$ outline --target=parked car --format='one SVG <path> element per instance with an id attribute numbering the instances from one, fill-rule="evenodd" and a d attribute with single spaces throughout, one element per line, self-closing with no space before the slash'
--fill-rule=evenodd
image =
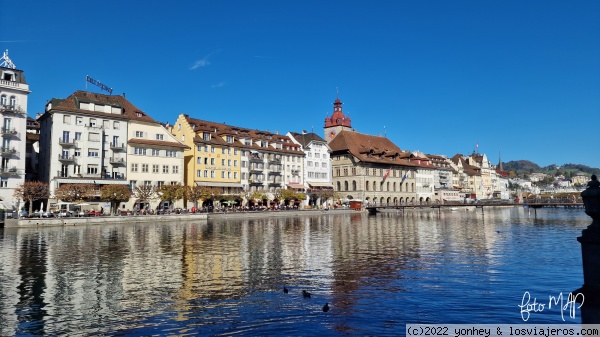
<path id="1" fill-rule="evenodd" d="M 99 211 L 93 210 L 89 212 L 88 215 L 91 216 L 100 216 L 103 214 Z"/>
<path id="2" fill-rule="evenodd" d="M 59 210 L 55 215 L 58 217 L 69 217 L 73 216 L 73 212 L 71 211 L 63 210 Z"/>
<path id="3" fill-rule="evenodd" d="M 47 218 L 54 217 L 54 213 L 50 212 L 51 211 L 47 211 L 45 212 L 41 212 L 41 217 L 43 218 Z"/>

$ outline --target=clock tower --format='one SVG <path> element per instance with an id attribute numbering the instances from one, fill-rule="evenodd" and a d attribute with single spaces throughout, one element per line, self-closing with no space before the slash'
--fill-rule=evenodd
<path id="1" fill-rule="evenodd" d="M 337 97 L 333 105 L 333 112 L 331 117 L 325 117 L 324 134 L 324 138 L 328 143 L 332 141 L 341 131 L 346 130 L 352 130 L 350 117 L 345 117 L 342 110 L 342 103 Z"/>

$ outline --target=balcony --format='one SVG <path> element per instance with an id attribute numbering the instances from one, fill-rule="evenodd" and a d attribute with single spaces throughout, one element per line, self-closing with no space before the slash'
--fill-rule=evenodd
<path id="1" fill-rule="evenodd" d="M 271 181 L 267 184 L 270 186 L 281 186 L 281 181 L 278 181 L 274 180 L 276 181 Z"/>
<path id="2" fill-rule="evenodd" d="M 18 133 L 15 128 L 1 128 L 0 130 L 0 134 L 3 136 L 8 137 L 18 137 Z"/>
<path id="3" fill-rule="evenodd" d="M 73 147 L 77 145 L 75 140 L 73 139 L 64 138 L 60 138 L 59 141 L 59 145 L 63 146 L 64 147 Z"/>
<path id="4" fill-rule="evenodd" d="M 251 156 L 250 155 L 249 161 L 252 162 L 263 162 L 263 158 L 259 156 L 253 156 L 255 155 Z"/>
<path id="5" fill-rule="evenodd" d="M 262 180 L 254 179 L 250 179 L 249 182 L 250 185 L 263 185 L 263 181 Z"/>
<path id="6" fill-rule="evenodd" d="M 270 164 L 281 164 L 281 158 L 279 157 L 270 157 L 272 158 L 268 158 L 270 159 L 268 160 Z"/>
<path id="7" fill-rule="evenodd" d="M 300 170 L 298 169 L 292 169 L 291 172 L 292 175 L 299 175 Z"/>
<path id="8" fill-rule="evenodd" d="M 22 173 L 15 167 L 1 167 L 0 170 L 0 176 L 18 176 Z"/>
<path id="9" fill-rule="evenodd" d="M 110 157 L 109 160 L 110 163 L 114 165 L 125 165 L 125 158 L 119 157 Z"/>
<path id="10" fill-rule="evenodd" d="M 75 162 L 75 158 L 74 156 L 64 155 L 58 155 L 59 159 L 59 161 L 64 162 Z"/>
<path id="11" fill-rule="evenodd" d="M 268 173 L 269 175 L 273 176 L 277 176 L 281 175 L 281 172 L 279 171 L 272 171 Z"/>
<path id="12" fill-rule="evenodd" d="M 4 147 L 0 148 L 0 155 L 5 156 L 16 156 L 17 154 L 17 150 L 14 148 L 13 148 Z"/>
<path id="13" fill-rule="evenodd" d="M 110 143 L 110 148 L 114 151 L 125 151 L 126 149 L 126 147 L 124 143 Z"/>
<path id="14" fill-rule="evenodd" d="M 0 112 L 6 114 L 11 114 L 21 116 L 25 116 L 26 114 L 19 106 L 13 105 L 0 105 Z"/>
<path id="15" fill-rule="evenodd" d="M 252 165 L 251 164 L 249 172 L 250 171 L 251 172 L 263 172 L 264 168 L 262 165 Z"/>

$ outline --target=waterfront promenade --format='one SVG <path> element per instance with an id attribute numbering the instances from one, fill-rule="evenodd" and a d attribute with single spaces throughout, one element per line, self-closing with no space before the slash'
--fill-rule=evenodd
<path id="1" fill-rule="evenodd" d="M 209 219 L 238 218 L 238 219 L 249 218 L 280 217 L 291 217 L 303 215 L 340 214 L 351 212 L 356 213 L 357 211 L 346 209 L 333 209 L 329 210 L 312 209 L 308 210 L 275 210 L 253 211 L 235 211 L 221 212 L 199 213 L 191 213 L 160 215 L 139 215 L 113 216 L 71 217 L 35 218 L 5 219 L 4 224 L 4 228 L 48 227 L 63 226 L 88 225 L 131 223 L 164 222 L 199 221 L 205 221 Z"/>

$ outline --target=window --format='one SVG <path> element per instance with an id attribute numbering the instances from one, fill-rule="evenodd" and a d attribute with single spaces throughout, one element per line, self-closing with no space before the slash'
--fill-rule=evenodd
<path id="1" fill-rule="evenodd" d="M 211 178 L 215 178 L 215 171 L 213 170 L 214 171 L 210 171 L 210 176 Z"/>
<path id="2" fill-rule="evenodd" d="M 142 164 L 142 172 L 144 173 L 148 173 L 148 168 L 149 168 L 148 164 Z"/>
<path id="3" fill-rule="evenodd" d="M 198 145 L 197 147 L 197 151 L 201 152 L 203 148 L 203 146 L 202 145 Z"/>
<path id="4" fill-rule="evenodd" d="M 236 160 L 234 160 L 234 167 L 237 167 L 238 161 Z"/>
<path id="5" fill-rule="evenodd" d="M 227 143 L 231 143 L 229 144 L 233 143 L 234 139 L 233 136 L 226 136 L 226 139 Z"/>
<path id="6" fill-rule="evenodd" d="M 173 167 L 172 165 L 172 173 L 177 174 L 178 174 L 178 166 L 174 165 Z"/>
<path id="7" fill-rule="evenodd" d="M 120 125 L 118 121 L 114 121 L 113 124 L 113 129 L 117 129 L 116 130 L 120 129 Z"/>
<path id="8" fill-rule="evenodd" d="M 203 140 L 209 141 L 210 139 L 210 133 L 208 132 L 203 132 Z"/>
<path id="9" fill-rule="evenodd" d="M 99 157 L 99 151 L 100 150 L 91 148 L 89 149 L 88 150 L 88 157 Z"/>
<path id="10" fill-rule="evenodd" d="M 159 156 L 160 154 L 160 150 L 154 149 L 152 149 L 152 156 Z"/>
<path id="11" fill-rule="evenodd" d="M 81 149 L 75 149 L 74 152 L 74 157 L 81 157 Z"/>
<path id="12" fill-rule="evenodd" d="M 100 141 L 100 135 L 99 133 L 91 132 L 88 135 L 88 140 L 91 141 Z"/>
<path id="13" fill-rule="evenodd" d="M 163 134 L 156 134 L 156 140 L 163 140 L 163 136 L 164 138 Z"/>
<path id="14" fill-rule="evenodd" d="M 197 159 L 197 164 L 202 164 L 202 157 L 198 156 Z"/>
<path id="15" fill-rule="evenodd" d="M 197 170 L 196 175 L 196 177 L 200 178 L 201 176 L 201 170 Z"/>
<path id="16" fill-rule="evenodd" d="M 8 187 L 8 182 L 7 178 L 1 178 L 0 181 L 0 187 Z"/>
<path id="17" fill-rule="evenodd" d="M 110 127 L 110 121 L 106 120 L 103 120 L 103 128 L 105 129 L 109 129 Z"/>
<path id="18" fill-rule="evenodd" d="M 155 164 L 153 164 L 152 167 L 152 173 L 159 173 L 159 165 Z"/>
<path id="19" fill-rule="evenodd" d="M 144 134 L 143 131 L 136 131 L 135 133 L 135 137 L 138 138 L 143 138 Z"/>
<path id="20" fill-rule="evenodd" d="M 211 158 L 211 165 L 215 165 L 215 158 Z"/>
<path id="21" fill-rule="evenodd" d="M 213 147 L 215 146 L 211 147 L 211 153 L 215 153 L 215 147 Z"/>
<path id="22" fill-rule="evenodd" d="M 224 148 L 222 148 L 222 154 L 226 154 L 226 149 Z"/>
<path id="23" fill-rule="evenodd" d="M 169 166 L 167 165 L 163 165 L 163 173 L 169 173 Z"/>
<path id="24" fill-rule="evenodd" d="M 238 177 L 238 176 L 237 172 L 234 172 L 234 179 L 237 179 Z"/>
<path id="25" fill-rule="evenodd" d="M 157 183 L 157 187 L 159 187 L 159 188 L 164 185 L 164 181 L 158 181 Z"/>
<path id="26" fill-rule="evenodd" d="M 222 159 L 222 161 L 221 166 L 225 166 L 225 159 Z"/>
<path id="27" fill-rule="evenodd" d="M 74 165 L 74 174 L 81 174 L 81 165 Z"/>
<path id="28" fill-rule="evenodd" d="M 92 118 L 90 118 L 89 122 L 90 120 L 89 126 L 92 127 L 96 127 L 97 123 L 96 125 L 96 119 Z"/>
<path id="29" fill-rule="evenodd" d="M 221 173 L 221 178 L 225 178 L 225 171 L 221 171 L 222 175 Z"/>
<path id="30" fill-rule="evenodd" d="M 134 148 L 134 154 L 139 155 L 146 155 L 146 149 L 144 148 Z"/>
<path id="31" fill-rule="evenodd" d="M 208 171 L 209 170 L 204 170 L 204 177 L 208 177 L 209 176 Z"/>
<path id="32" fill-rule="evenodd" d="M 137 163 L 133 163 L 132 165 L 131 163 L 131 172 L 138 172 L 138 165 Z"/>
<path id="33" fill-rule="evenodd" d="M 231 161 L 229 158 L 227 161 L 227 166 L 231 166 Z"/>
<path id="34" fill-rule="evenodd" d="M 75 132 L 75 140 L 81 140 L 82 138 L 82 133 L 80 132 Z"/>
<path id="35" fill-rule="evenodd" d="M 4 106 L 8 105 L 7 104 L 7 97 L 6 95 L 2 95 L 1 97 L 0 95 L 0 104 Z"/>
<path id="36" fill-rule="evenodd" d="M 63 117 L 63 123 L 66 124 L 71 124 L 71 116 L 65 115 Z"/>
<path id="37" fill-rule="evenodd" d="M 98 174 L 98 165 L 88 165 L 87 168 L 87 174 Z"/>
<path id="38" fill-rule="evenodd" d="M 238 154 L 238 150 L 236 149 L 234 149 L 234 155 L 237 155 Z"/>

